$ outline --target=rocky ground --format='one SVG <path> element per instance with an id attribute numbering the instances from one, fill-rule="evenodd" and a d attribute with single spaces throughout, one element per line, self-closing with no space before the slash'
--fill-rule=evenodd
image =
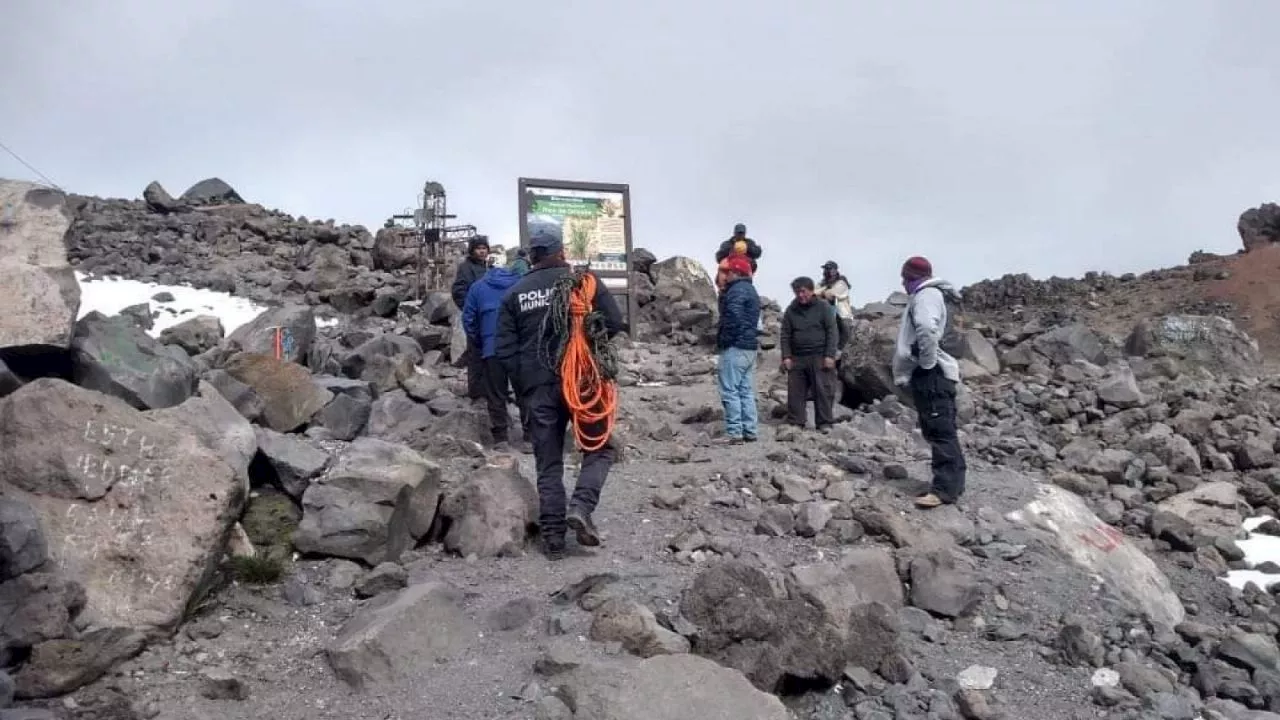
<path id="1" fill-rule="evenodd" d="M 482 409 L 461 397 L 456 311 L 438 292 L 413 303 L 395 274 L 362 262 L 368 234 L 280 218 L 265 236 L 256 223 L 278 215 L 247 205 L 224 183 L 175 199 L 149 187 L 146 199 L 106 205 L 0 181 L 0 203 L 17 211 L 0 228 L 0 278 L 22 291 L 0 298 L 0 718 L 537 718 L 540 720 L 1198 718 L 1280 718 L 1280 619 L 1274 596 L 1254 585 L 1234 591 L 1222 576 L 1247 567 L 1238 539 L 1280 534 L 1280 383 L 1265 368 L 1265 353 L 1228 318 L 1092 300 L 1062 302 L 1092 282 L 1112 302 L 1150 279 L 1100 278 L 1036 285 L 1009 278 L 966 290 L 962 438 L 970 464 L 969 489 L 961 504 L 932 511 L 915 510 L 910 501 L 929 477 L 914 413 L 886 379 L 888 348 L 903 302 L 900 296 L 860 309 L 855 342 L 842 359 L 840 422 L 826 435 L 779 425 L 784 381 L 772 348 L 778 308 L 767 312 L 758 397 L 767 422 L 759 444 L 723 443 L 714 360 L 704 342 L 714 323 L 714 291 L 697 263 L 640 254 L 634 275 L 644 300 L 632 339 L 622 341 L 621 451 L 596 517 L 605 546 L 551 564 L 534 551 L 532 458 L 490 436 Z M 276 286 L 287 301 L 227 336 L 215 318 L 195 317 L 152 338 L 149 307 L 74 321 L 79 303 L 68 251 L 82 270 L 183 276 L 183 266 L 228 272 L 238 290 Z M 297 260 L 322 248 L 344 246 L 346 296 L 308 286 L 315 268 Z M 1280 582 L 1280 566 L 1253 567 L 1259 583 Z M 224 262 L 263 263 L 261 281 Z M 337 328 L 316 328 L 316 312 L 337 312 Z"/>

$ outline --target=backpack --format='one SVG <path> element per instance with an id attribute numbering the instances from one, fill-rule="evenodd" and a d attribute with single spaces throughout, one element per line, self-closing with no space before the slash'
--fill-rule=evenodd
<path id="1" fill-rule="evenodd" d="M 964 332 L 963 300 L 958 293 L 942 291 L 944 302 L 947 312 L 947 319 L 938 345 L 941 350 L 954 358 L 960 358 L 965 351 Z M 910 320 L 914 323 L 914 317 Z"/>

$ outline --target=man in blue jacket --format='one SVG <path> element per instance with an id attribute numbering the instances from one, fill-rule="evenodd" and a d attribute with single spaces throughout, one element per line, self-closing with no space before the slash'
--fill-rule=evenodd
<path id="1" fill-rule="evenodd" d="M 492 267 L 468 289 L 463 308 L 463 328 L 469 340 L 479 352 L 484 364 L 484 390 L 489 412 L 491 429 L 496 443 L 508 442 L 509 424 L 508 405 L 511 389 L 514 389 L 522 428 L 521 451 L 528 451 L 530 447 L 529 416 L 526 405 L 521 399 L 521 390 L 516 385 L 517 378 L 510 376 L 496 357 L 496 343 L 499 309 L 506 293 L 527 271 L 527 267 L 513 262 L 514 268 Z"/>
<path id="2" fill-rule="evenodd" d="M 755 374 L 758 344 L 757 328 L 761 312 L 759 295 L 752 282 L 752 269 L 749 258 L 744 255 L 729 255 L 721 264 L 725 279 L 725 287 L 719 298 L 719 320 L 717 344 L 719 353 L 719 378 L 720 393 L 725 415 L 726 433 L 730 443 L 753 442 L 758 439 L 758 416 L 755 389 Z"/>

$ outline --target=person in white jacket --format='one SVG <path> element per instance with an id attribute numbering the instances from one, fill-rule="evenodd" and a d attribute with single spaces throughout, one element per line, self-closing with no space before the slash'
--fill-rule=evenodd
<path id="1" fill-rule="evenodd" d="M 939 346 L 949 321 L 945 295 L 957 293 L 950 283 L 933 277 L 933 270 L 928 260 L 919 256 L 909 258 L 902 267 L 901 278 L 910 300 L 901 321 L 892 364 L 895 385 L 909 389 L 918 414 L 921 431 L 932 450 L 932 480 L 930 492 L 916 498 L 916 506 L 926 509 L 955 503 L 965 490 L 966 463 L 956 430 L 956 391 L 961 378 L 958 361 Z"/>
<path id="2" fill-rule="evenodd" d="M 816 293 L 820 297 L 827 300 L 834 308 L 837 316 L 839 335 L 839 345 L 842 349 L 849 341 L 852 330 L 853 318 L 853 311 L 850 299 L 850 286 L 848 280 L 839 271 L 838 264 L 834 261 L 827 261 L 822 267 L 822 279 Z"/>

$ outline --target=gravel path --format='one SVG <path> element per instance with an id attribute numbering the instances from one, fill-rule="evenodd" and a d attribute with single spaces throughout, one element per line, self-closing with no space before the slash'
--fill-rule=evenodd
<path id="1" fill-rule="evenodd" d="M 626 461 L 614 469 L 596 517 L 607 544 L 597 552 L 581 551 L 554 565 L 532 550 L 523 557 L 469 562 L 425 547 L 402 560 L 412 580 L 444 579 L 466 592 L 465 610 L 484 630 L 464 657 L 428 667 L 411 684 L 354 694 L 335 678 L 324 657 L 324 648 L 359 605 L 348 590 L 332 588 L 328 578 L 343 567 L 342 561 L 301 561 L 287 583 L 263 588 L 236 586 L 218 592 L 174 640 L 156 645 L 71 701 L 85 705 L 117 689 L 148 717 L 221 720 L 330 718 L 365 719 L 499 720 L 534 717 L 534 700 L 545 691 L 532 668 L 551 638 L 550 627 L 568 639 L 584 639 L 591 617 L 575 606 L 556 605 L 551 596 L 566 585 L 594 573 L 615 573 L 631 595 L 659 613 L 673 608 L 698 567 L 696 562 L 681 562 L 667 547 L 670 539 L 693 524 L 734 544 L 739 557 L 756 554 L 782 566 L 832 557 L 840 548 L 793 536 L 781 538 L 755 534 L 752 514 L 724 494 L 704 493 L 676 511 L 657 508 L 653 496 L 659 488 L 701 486 L 789 465 L 799 474 L 817 467 L 833 440 L 805 432 L 795 441 L 775 441 L 773 427 L 764 427 L 760 444 L 730 447 L 717 444 L 705 432 L 716 425 L 679 424 L 680 414 L 717 401 L 709 375 L 683 386 L 624 388 L 623 400 L 638 417 Z M 1011 557 L 971 558 L 989 594 L 976 617 L 954 622 L 938 620 L 910 607 L 903 612 L 906 655 L 933 687 L 947 687 L 964 668 L 977 664 L 998 670 L 992 697 L 1010 719 L 1098 717 L 1088 699 L 1090 671 L 1055 664 L 1048 649 L 1064 612 L 1104 617 L 1107 611 L 1091 578 L 1002 519 L 1032 496 L 1037 478 L 990 467 L 972 466 L 969 492 L 961 506 L 923 515 L 909 504 L 917 480 L 868 478 L 862 482 L 864 498 L 902 515 L 913 529 L 947 532 L 964 544 L 998 539 L 1025 548 Z M 204 698 L 205 672 L 223 667 L 244 682 L 244 699 Z M 842 703 L 828 694 L 793 700 L 800 717 L 841 717 Z M 650 441 L 647 435 L 662 424 L 677 430 L 671 441 Z M 927 464 L 920 460 L 905 465 L 911 478 L 927 477 Z M 881 544 L 884 538 L 867 536 L 860 543 Z M 522 458 L 526 474 L 532 476 L 531 458 Z M 1174 578 L 1194 584 L 1199 577 Z"/>

